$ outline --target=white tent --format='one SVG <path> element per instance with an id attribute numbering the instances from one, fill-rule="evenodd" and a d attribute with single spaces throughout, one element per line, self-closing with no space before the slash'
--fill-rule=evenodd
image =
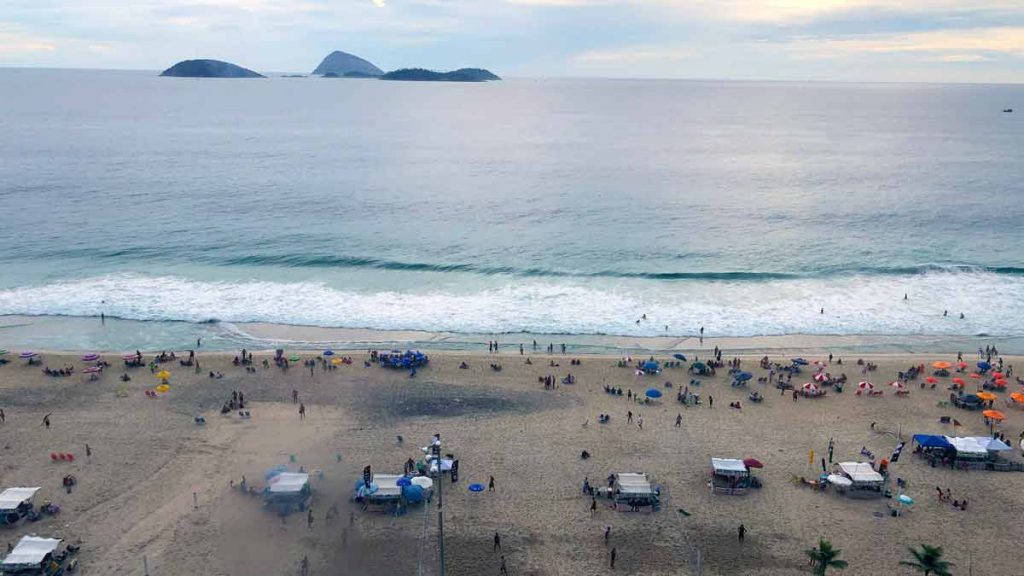
<path id="1" fill-rule="evenodd" d="M 36 537 L 34 536 L 24 536 L 15 547 L 11 553 L 7 555 L 0 567 L 27 566 L 38 565 L 42 563 L 46 556 L 56 550 L 61 541 L 60 539 Z"/>
<path id="2" fill-rule="evenodd" d="M 306 473 L 292 473 L 287 472 L 279 474 L 270 480 L 269 493 L 279 494 L 298 493 L 302 491 L 303 487 L 307 485 L 309 481 L 309 475 Z"/>
<path id="3" fill-rule="evenodd" d="M 858 462 L 840 462 L 839 466 L 843 473 L 847 475 L 855 483 L 880 483 L 884 482 L 883 476 L 874 470 L 872 466 L 868 463 Z"/>
<path id="4" fill-rule="evenodd" d="M 16 510 L 23 502 L 32 498 L 36 492 L 40 490 L 40 487 L 12 487 L 4 490 L 0 495 L 0 510 Z"/>
<path id="5" fill-rule="evenodd" d="M 1008 445 L 997 439 L 989 437 L 949 437 L 945 437 L 956 450 L 958 455 L 965 455 L 986 456 L 989 451 L 1003 451 L 1011 449 Z"/>
<path id="6" fill-rule="evenodd" d="M 734 459 L 712 458 L 712 466 L 716 475 L 731 476 L 744 476 L 749 474 L 749 470 L 742 460 Z"/>
<path id="7" fill-rule="evenodd" d="M 392 474 L 374 474 L 373 479 L 373 483 L 379 488 L 371 496 L 375 498 L 396 498 L 401 497 L 402 489 L 396 482 L 404 476 Z"/>
<path id="8" fill-rule="evenodd" d="M 625 496 L 644 495 L 650 495 L 654 493 L 646 474 L 642 473 L 618 473 L 616 483 L 620 494 Z"/>

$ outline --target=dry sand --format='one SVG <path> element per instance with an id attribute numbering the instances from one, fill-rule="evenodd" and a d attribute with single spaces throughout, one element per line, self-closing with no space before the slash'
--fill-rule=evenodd
<path id="1" fill-rule="evenodd" d="M 1017 517 L 1024 497 L 1024 474 L 934 470 L 908 452 L 894 468 L 918 502 L 900 519 L 883 514 L 890 500 L 858 501 L 793 485 L 792 475 L 816 476 L 821 464 L 808 465 L 808 450 L 825 457 L 829 437 L 836 440 L 835 460 L 856 460 L 863 445 L 882 457 L 893 449 L 895 437 L 869 428 L 952 434 L 937 418 L 949 414 L 962 421 L 961 435 L 987 434 L 981 415 L 938 407 L 948 391 L 912 389 L 910 397 L 863 398 L 847 392 L 797 401 L 753 381 L 768 397 L 761 406 L 748 402 L 744 390 L 730 388 L 723 373 L 704 382 L 700 392 L 714 396 L 714 408 L 677 405 L 673 387 L 658 405 L 636 406 L 602 391 L 605 383 L 636 391 L 690 380 L 683 368 L 640 379 L 608 357 L 584 356 L 582 366 L 570 366 L 568 357 L 533 356 L 531 367 L 517 354 L 438 355 L 415 377 L 356 362 L 333 371 L 259 369 L 255 375 L 230 365 L 230 356 L 202 356 L 203 374 L 171 364 L 171 392 L 153 400 L 142 393 L 156 383 L 146 368 L 132 370 L 126 396 L 119 395 L 119 355 L 105 357 L 116 366 L 94 383 L 82 376 L 50 379 L 18 359 L 0 368 L 0 404 L 8 419 L 0 428 L 0 486 L 41 485 L 38 500 L 51 499 L 64 508 L 60 516 L 0 531 L 0 540 L 13 542 L 26 533 L 54 534 L 82 542 L 81 574 L 141 574 L 144 555 L 154 575 L 297 574 L 302 556 L 309 556 L 313 574 L 437 574 L 436 507 L 413 507 L 405 516 L 363 513 L 347 499 L 365 464 L 380 472 L 396 472 L 437 431 L 460 460 L 460 483 L 444 485 L 446 551 L 450 575 L 498 574 L 499 556 L 492 552 L 492 536 L 498 530 L 511 575 L 610 574 L 603 530 L 611 525 L 619 574 L 695 574 L 698 550 L 704 574 L 804 574 L 808 569 L 802 551 L 824 536 L 844 551 L 848 575 L 910 574 L 896 563 L 907 556 L 905 548 L 922 542 L 942 546 L 964 575 L 971 560 L 975 574 L 1019 574 L 1016 548 L 1023 534 Z M 230 479 L 262 480 L 263 471 L 292 457 L 314 472 L 313 529 L 299 513 L 283 522 L 252 499 L 228 488 Z M 579 488 L 584 476 L 597 484 L 612 471 L 648 471 L 664 489 L 662 510 L 653 514 L 616 512 L 601 507 L 593 518 Z M 710 457 L 759 457 L 764 488 L 741 497 L 711 496 L 706 485 Z M 885 357 L 870 380 L 890 382 L 898 368 L 949 356 Z M 220 415 L 217 409 L 233 390 L 242 390 L 251 406 L 252 420 Z M 935 501 L 934 486 L 950 487 L 955 498 L 969 497 L 966 513 Z M 1024 424 L 1023 413 L 1004 407 L 1008 419 L 999 427 L 1015 440 Z M 574 374 L 578 382 L 545 392 L 538 376 Z M 496 477 L 496 493 L 467 492 L 469 482 L 486 483 L 489 475 Z M 84 365 L 77 357 L 46 354 L 47 366 Z M 80 480 L 74 494 L 64 495 L 59 482 L 70 471 Z M 851 357 L 830 371 L 861 379 Z M 309 412 L 302 422 L 289 396 L 297 388 Z M 75 463 L 51 463 L 50 452 L 73 452 Z M 644 429 L 626 423 L 627 409 L 644 416 Z M 323 514 L 336 502 L 341 516 L 328 524 Z M 745 543 L 737 545 L 736 527 L 742 522 L 748 530 Z M 743 366 L 761 377 L 756 358 L 747 358 Z M 196 427 L 191 419 L 203 409 L 209 424 Z M 599 412 L 613 415 L 607 426 L 596 423 Z M 210 369 L 224 371 L 224 379 L 208 379 Z M 683 427 L 674 428 L 676 413 L 683 413 Z M 490 362 L 500 362 L 505 369 L 493 373 Z M 40 421 L 52 411 L 49 431 Z M 739 399 L 742 412 L 727 407 Z M 594 457 L 580 460 L 584 448 Z"/>

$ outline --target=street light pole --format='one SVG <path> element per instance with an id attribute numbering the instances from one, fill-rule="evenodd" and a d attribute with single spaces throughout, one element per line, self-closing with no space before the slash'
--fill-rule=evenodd
<path id="1" fill-rule="evenodd" d="M 439 549 L 440 576 L 446 576 L 445 554 L 444 549 L 443 516 L 443 498 L 442 494 L 443 478 L 443 472 L 441 458 L 441 452 L 440 435 L 438 434 L 433 446 L 435 458 L 438 465 L 437 489 L 438 493 L 438 527 Z"/>

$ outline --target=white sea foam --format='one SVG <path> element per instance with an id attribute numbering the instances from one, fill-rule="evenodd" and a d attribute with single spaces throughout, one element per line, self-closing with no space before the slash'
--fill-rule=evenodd
<path id="1" fill-rule="evenodd" d="M 101 314 L 136 320 L 262 322 L 319 326 L 487 333 L 516 332 L 636 335 L 692 335 L 703 325 L 708 335 L 746 336 L 788 334 L 910 334 L 1015 336 L 1024 334 L 1024 276 L 975 271 L 932 271 L 920 274 L 753 281 L 694 281 L 535 279 L 507 278 L 490 287 L 463 291 L 421 290 L 368 292 L 333 287 L 323 283 L 250 281 L 212 282 L 167 276 L 111 275 L 0 290 L 0 314 L 95 316 Z M 635 323 L 645 313 L 648 320 Z"/>

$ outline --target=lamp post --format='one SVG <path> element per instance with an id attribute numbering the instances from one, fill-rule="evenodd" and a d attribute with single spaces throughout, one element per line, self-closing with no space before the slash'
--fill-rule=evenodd
<path id="1" fill-rule="evenodd" d="M 444 549 L 443 516 L 443 498 L 442 494 L 443 478 L 443 472 L 441 460 L 441 446 L 440 433 L 434 435 L 434 437 L 431 448 L 435 460 L 438 466 L 438 477 L 436 482 L 438 494 L 438 527 L 439 549 L 440 576 L 446 576 L 445 554 Z"/>

